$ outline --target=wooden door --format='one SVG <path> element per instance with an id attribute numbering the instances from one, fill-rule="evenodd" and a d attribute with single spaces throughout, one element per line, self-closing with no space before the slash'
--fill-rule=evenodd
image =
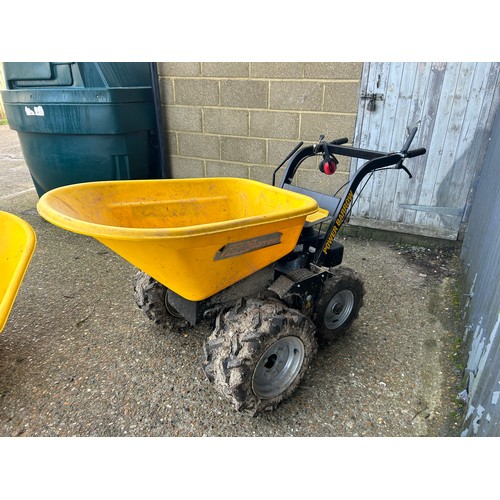
<path id="1" fill-rule="evenodd" d="M 428 150 L 425 156 L 407 160 L 406 165 L 414 173 L 411 180 L 404 171 L 377 172 L 368 182 L 352 212 L 351 224 L 454 240 L 458 238 L 469 211 L 473 181 L 482 164 L 494 114 L 500 99 L 498 86 L 500 63 L 429 63 L 364 63 L 354 146 L 385 151 L 396 151 L 400 149 L 411 127 L 418 123 L 419 131 L 412 144 L 412 148 L 424 147 Z M 351 173 L 362 164 L 358 160 L 351 163 Z"/>

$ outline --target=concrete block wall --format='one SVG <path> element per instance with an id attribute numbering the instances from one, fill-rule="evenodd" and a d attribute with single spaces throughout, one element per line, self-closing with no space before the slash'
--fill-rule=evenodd
<path id="1" fill-rule="evenodd" d="M 358 105 L 362 63 L 225 62 L 158 62 L 158 72 L 162 105 L 169 146 L 172 176 L 176 178 L 216 176 L 229 176 L 249 178 L 271 184 L 274 170 L 300 140 L 308 144 L 316 142 L 321 134 L 330 139 L 347 136 L 352 142 Z M 338 172 L 332 176 L 326 176 L 317 170 L 317 162 L 311 160 L 302 164 L 297 176 L 298 184 L 321 192 L 333 193 L 349 179 L 349 163 L 347 157 L 340 164 Z"/>

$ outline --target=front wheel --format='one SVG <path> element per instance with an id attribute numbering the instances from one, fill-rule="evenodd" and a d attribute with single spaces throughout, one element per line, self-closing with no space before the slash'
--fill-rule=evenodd
<path id="1" fill-rule="evenodd" d="M 237 305 L 227 313 L 219 315 L 215 330 L 205 343 L 205 355 L 203 366 L 206 375 L 220 393 L 227 397 L 238 411 L 254 416 L 266 410 L 273 410 L 294 393 L 304 376 L 317 350 L 314 324 L 305 316 L 298 311 L 290 309 L 280 302 L 273 300 L 264 301 L 254 299 Z"/>
<path id="2" fill-rule="evenodd" d="M 362 279 L 356 272 L 349 268 L 345 267 L 339 267 L 331 270 L 333 277 L 325 281 L 322 292 L 317 304 L 314 315 L 315 323 L 318 329 L 318 336 L 321 341 L 326 342 L 339 339 L 345 334 L 353 322 L 357 317 L 360 309 L 363 303 L 364 287 Z"/>

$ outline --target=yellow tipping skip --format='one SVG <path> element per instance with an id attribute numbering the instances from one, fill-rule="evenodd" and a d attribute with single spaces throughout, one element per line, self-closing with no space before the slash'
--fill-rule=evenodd
<path id="1" fill-rule="evenodd" d="M 309 197 L 252 180 L 236 178 L 192 178 L 94 182 L 66 186 L 49 191 L 40 199 L 37 207 L 40 215 L 52 223 L 70 231 L 92 236 L 138 268 L 188 300 L 203 300 L 272 263 L 293 250 L 298 240 L 306 217 L 318 210 L 317 202 Z"/>

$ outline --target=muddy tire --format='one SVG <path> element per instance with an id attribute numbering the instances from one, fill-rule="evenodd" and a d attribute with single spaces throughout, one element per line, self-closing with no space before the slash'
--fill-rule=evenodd
<path id="1" fill-rule="evenodd" d="M 314 323 L 298 311 L 287 307 L 277 300 L 252 300 L 242 301 L 226 313 L 218 315 L 215 330 L 205 343 L 203 367 L 208 380 L 214 384 L 217 391 L 229 399 L 236 410 L 254 416 L 266 410 L 273 410 L 296 391 L 317 351 Z"/>
<path id="2" fill-rule="evenodd" d="M 314 316 L 314 321 L 318 330 L 318 337 L 321 343 L 326 343 L 339 339 L 347 332 L 354 320 L 358 317 L 359 311 L 363 303 L 364 287 L 362 279 L 356 272 L 349 268 L 345 267 L 337 267 L 329 270 L 335 275 L 324 282 L 321 295 L 316 305 Z"/>
<path id="3" fill-rule="evenodd" d="M 168 328 L 177 328 L 183 326 L 187 323 L 182 317 L 168 302 L 168 289 L 158 281 L 140 270 L 134 277 L 134 283 L 133 294 L 135 302 L 147 317 L 156 324 Z"/>

